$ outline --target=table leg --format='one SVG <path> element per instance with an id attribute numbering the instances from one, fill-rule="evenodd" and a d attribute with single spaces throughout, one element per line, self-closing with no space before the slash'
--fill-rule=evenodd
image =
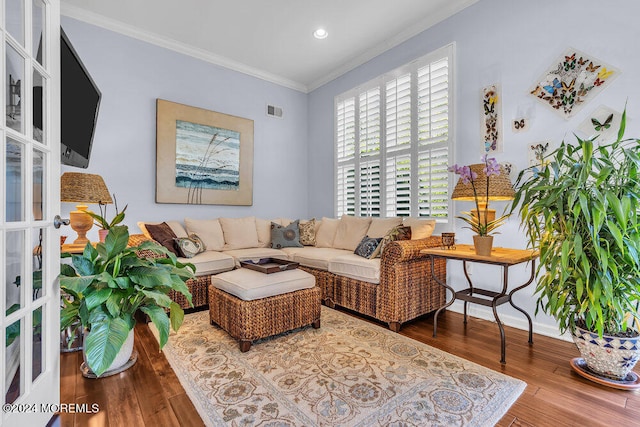
<path id="1" fill-rule="evenodd" d="M 512 297 L 514 293 L 526 287 L 534 280 L 535 274 L 535 259 L 531 261 L 531 275 L 528 281 L 524 284 L 516 288 L 509 293 L 509 303 L 517 310 L 524 314 L 528 321 L 529 331 L 529 341 L 528 339 L 529 344 L 533 344 L 532 327 L 532 320 L 528 313 L 524 310 L 513 303 Z"/>
<path id="2" fill-rule="evenodd" d="M 437 320 L 438 316 L 442 310 L 450 306 L 455 300 L 455 292 L 453 288 L 445 283 L 439 280 L 435 273 L 434 266 L 435 268 L 434 262 L 435 256 L 431 255 L 430 257 L 432 278 L 441 286 L 445 287 L 445 301 L 446 299 L 446 288 L 453 294 L 451 300 L 437 310 L 434 315 L 434 322 L 433 337 L 435 338 L 437 334 Z M 445 279 L 446 282 L 446 276 Z"/>
<path id="3" fill-rule="evenodd" d="M 469 295 L 473 295 L 473 288 L 474 290 L 473 284 L 469 275 L 468 276 L 467 267 L 467 263 L 464 259 L 463 262 L 463 270 L 464 274 L 469 286 L 470 291 Z M 464 320 L 463 322 L 466 326 L 467 322 L 467 317 L 468 311 L 467 313 L 468 304 L 469 302 L 465 300 L 464 303 Z"/>
<path id="4" fill-rule="evenodd" d="M 506 357 L 505 355 L 506 351 L 505 334 L 503 325 L 499 318 L 497 310 L 496 298 L 494 298 L 492 302 L 492 308 L 495 319 L 497 324 L 499 328 L 501 340 L 501 357 L 500 364 L 506 364 Z"/>

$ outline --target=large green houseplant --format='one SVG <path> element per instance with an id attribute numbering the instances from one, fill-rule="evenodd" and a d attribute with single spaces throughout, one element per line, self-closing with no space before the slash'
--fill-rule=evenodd
<path id="1" fill-rule="evenodd" d="M 599 367 L 592 356 L 607 357 L 610 348 L 602 351 L 588 347 L 588 342 L 612 343 L 602 336 L 611 336 L 620 341 L 638 334 L 633 320 L 638 318 L 638 303 L 640 299 L 640 225 L 638 219 L 640 192 L 640 140 L 624 138 L 626 110 L 622 117 L 617 139 L 613 142 L 599 143 L 598 138 L 578 140 L 574 143 L 564 143 L 545 158 L 542 167 L 521 171 L 516 182 L 516 194 L 512 210 L 520 204 L 519 214 L 530 245 L 540 251 L 540 263 L 537 272 L 537 312 L 540 308 L 557 319 L 561 332 L 570 331 L 590 370 L 610 378 L 621 379 L 627 375 L 637 360 L 639 354 L 627 354 L 614 368 L 609 360 Z"/>
<path id="2" fill-rule="evenodd" d="M 155 242 L 147 241 L 136 247 L 128 247 L 129 234 L 127 226 L 113 226 L 103 243 L 98 243 L 95 248 L 88 244 L 81 255 L 71 255 L 72 265 L 61 264 L 60 286 L 66 295 L 63 299 L 64 306 L 61 311 L 61 331 L 79 320 L 88 333 L 84 342 L 85 360 L 91 371 L 98 377 L 107 371 L 135 325 L 135 314 L 139 310 L 146 314 L 159 331 L 160 350 L 167 342 L 170 328 L 177 331 L 182 324 L 184 313 L 181 307 L 169 298 L 168 293 L 173 290 L 183 293 L 191 303 L 191 295 L 184 281 L 193 277 L 194 266 L 190 264 L 180 264 L 174 255 Z M 148 251 L 165 257 L 140 257 L 141 251 Z M 165 309 L 169 310 L 168 317 Z"/>

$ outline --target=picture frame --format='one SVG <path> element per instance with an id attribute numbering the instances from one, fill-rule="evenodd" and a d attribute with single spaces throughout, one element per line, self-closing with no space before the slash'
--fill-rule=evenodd
<path id="1" fill-rule="evenodd" d="M 253 202 L 253 146 L 254 124 L 252 120 L 177 103 L 157 98 L 156 143 L 156 203 L 235 205 L 251 206 Z"/>

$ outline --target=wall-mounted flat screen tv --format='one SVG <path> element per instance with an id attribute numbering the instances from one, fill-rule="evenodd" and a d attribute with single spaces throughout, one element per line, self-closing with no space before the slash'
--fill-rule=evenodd
<path id="1" fill-rule="evenodd" d="M 88 167 L 101 97 L 101 93 L 65 33 L 61 27 L 61 40 L 60 44 L 61 66 L 61 155 L 62 164 L 84 168 Z"/>

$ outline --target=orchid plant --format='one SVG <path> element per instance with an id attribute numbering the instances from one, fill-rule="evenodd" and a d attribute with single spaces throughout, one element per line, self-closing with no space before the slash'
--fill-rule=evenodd
<path id="1" fill-rule="evenodd" d="M 470 229 L 481 236 L 487 236 L 498 233 L 493 231 L 505 222 L 509 215 L 505 215 L 488 222 L 488 216 L 489 184 L 489 180 L 492 175 L 498 176 L 501 172 L 500 166 L 495 158 L 489 158 L 486 153 L 481 159 L 484 164 L 482 171 L 486 177 L 486 183 L 481 185 L 478 181 L 478 174 L 471 169 L 468 165 L 463 166 L 453 165 L 448 170 L 458 175 L 464 184 L 471 184 L 474 196 L 474 200 L 476 208 L 474 212 L 460 212 L 464 215 L 456 217 L 468 223 L 470 227 L 464 227 Z M 478 190 L 486 190 L 485 194 L 479 196 Z M 481 204 L 480 200 L 483 200 L 483 214 L 481 214 Z"/>

